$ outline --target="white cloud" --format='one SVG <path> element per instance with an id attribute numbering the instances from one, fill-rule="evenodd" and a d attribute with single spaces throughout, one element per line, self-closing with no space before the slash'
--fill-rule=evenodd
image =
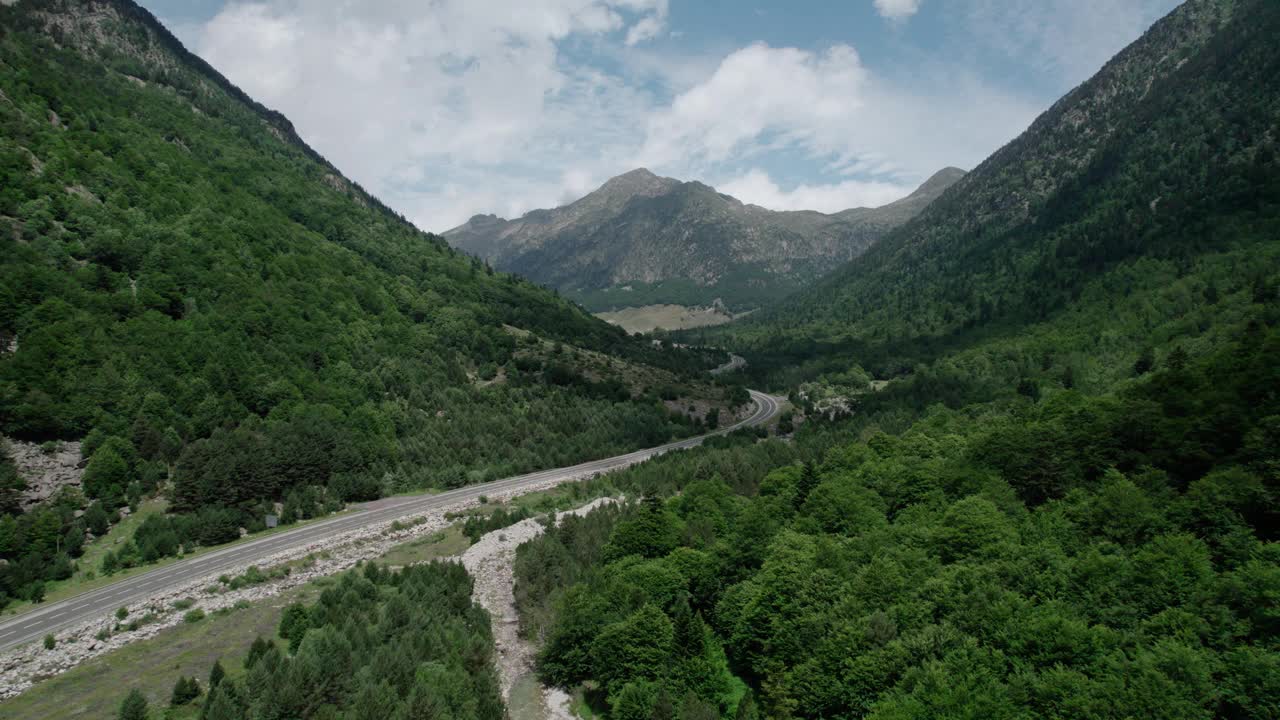
<path id="1" fill-rule="evenodd" d="M 642 165 L 676 178 L 718 181 L 722 190 L 766 207 L 832 209 L 881 204 L 902 195 L 944 164 L 971 167 L 1027 126 L 1044 102 L 980 77 L 955 49 L 902 64 L 901 78 L 887 75 L 848 45 L 809 49 L 757 45 L 717 47 L 700 27 L 670 28 L 668 0 L 260 0 L 228 4 L 208 23 L 180 27 L 183 40 L 252 96 L 288 115 L 304 138 L 350 176 L 425 229 L 445 230 L 479 211 L 511 216 L 573 200 L 613 175 Z M 1137 34 L 1152 5 L 1176 0 L 1078 0 L 1028 0 L 974 0 L 963 7 L 938 4 L 965 38 L 1042 72 L 1076 74 Z M 876 10 L 889 19 L 904 19 L 919 10 L 921 0 L 875 0 Z M 808 178 L 794 187 L 774 180 L 782 176 Z"/>
<path id="2" fill-rule="evenodd" d="M 633 46 L 650 39 L 656 37 L 663 27 L 663 23 L 661 19 L 655 16 L 647 16 L 631 27 L 627 34 L 625 42 L 629 46 Z"/>
<path id="3" fill-rule="evenodd" d="M 881 204 L 906 194 L 914 185 L 945 165 L 973 166 L 1026 127 L 1040 109 L 954 66 L 922 64 L 914 69 L 914 83 L 908 86 L 888 81 L 866 69 L 854 49 L 839 45 L 820 53 L 757 44 L 730 54 L 707 79 L 678 95 L 669 107 L 655 113 L 647 124 L 646 140 L 635 162 L 681 177 L 726 177 L 747 199 L 767 207 L 793 208 L 803 201 L 837 209 L 863 204 Z M 742 165 L 759 162 L 765 156 L 816 163 L 824 172 L 814 174 L 840 177 L 827 183 L 809 183 L 785 192 L 760 172 L 748 173 Z"/>
<path id="4" fill-rule="evenodd" d="M 874 0 L 874 5 L 878 13 L 884 18 L 895 21 L 905 20 L 918 12 L 921 0 Z"/>
<path id="5" fill-rule="evenodd" d="M 814 185 L 802 184 L 789 190 L 784 190 L 763 170 L 753 168 L 744 175 L 717 183 L 717 189 L 745 202 L 776 210 L 814 210 L 829 213 L 856 207 L 879 207 L 906 196 L 913 190 L 913 186 L 890 182 L 850 180 L 824 185 Z"/>
<path id="6" fill-rule="evenodd" d="M 848 121 L 860 108 L 869 77 L 853 47 L 838 45 L 819 55 L 794 48 L 774 48 L 759 43 L 737 51 L 725 58 L 709 79 L 677 96 L 669 108 L 650 119 L 645 145 L 640 152 L 640 164 L 666 166 L 682 161 L 699 160 L 716 163 L 751 152 L 766 134 L 774 145 L 796 145 L 812 153 L 832 152 L 844 146 L 841 138 L 848 132 Z"/>
<path id="7" fill-rule="evenodd" d="M 516 4 L 494 0 L 441 0 L 428 5 L 410 0 L 381 0 L 355 3 L 339 0 L 268 0 L 228 5 L 201 28 L 183 30 L 197 52 L 253 96 L 289 115 L 303 137 L 346 173 L 427 229 L 445 230 L 483 207 L 511 212 L 531 209 L 531 203 L 552 203 L 563 194 L 559 181 L 545 170 L 583 162 L 593 174 L 611 158 L 618 163 L 627 153 L 612 146 L 643 131 L 635 124 L 654 100 L 615 77 L 563 62 L 557 44 L 571 36 L 600 37 L 620 31 L 640 42 L 665 26 L 667 0 L 529 0 Z"/>

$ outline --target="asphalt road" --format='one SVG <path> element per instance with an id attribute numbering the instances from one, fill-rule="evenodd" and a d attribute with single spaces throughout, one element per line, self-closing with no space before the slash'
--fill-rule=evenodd
<path id="1" fill-rule="evenodd" d="M 285 550 L 321 543 L 329 537 L 364 527 L 407 517 L 484 495 L 515 490 L 559 478 L 565 479 L 615 470 L 670 451 L 694 447 L 707 438 L 767 422 L 779 412 L 779 401 L 774 397 L 750 390 L 757 409 L 753 415 L 740 422 L 712 433 L 614 457 L 465 487 L 433 495 L 387 498 L 360 505 L 355 512 L 234 545 L 131 577 L 57 602 L 49 603 L 0 623 L 0 651 L 41 638 L 47 634 L 110 614 L 120 607 L 143 601 L 168 589 L 260 560 Z"/>

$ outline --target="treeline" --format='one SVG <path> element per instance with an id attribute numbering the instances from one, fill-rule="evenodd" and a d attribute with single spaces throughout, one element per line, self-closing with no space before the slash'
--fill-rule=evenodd
<path id="1" fill-rule="evenodd" d="M 1280 586 L 1280 557 L 1277 553 L 1280 447 L 1280 330 L 1256 322 L 1205 359 L 1178 358 L 1108 395 L 1088 397 L 1070 389 L 956 412 L 937 406 L 899 435 L 864 429 L 864 441 L 836 446 L 818 463 L 788 464 L 749 484 L 675 465 L 665 484 L 681 494 L 568 520 L 520 549 L 516 565 L 523 628 L 543 641 L 538 672 L 551 683 L 585 689 L 594 708 L 613 718 L 704 718 L 708 717 L 1043 718 L 1070 717 L 1269 718 L 1280 701 L 1280 627 L 1270 609 Z"/>
<path id="2" fill-rule="evenodd" d="M 16 599 L 39 603 L 44 599 L 47 583 L 70 578 L 74 571 L 73 563 L 83 554 L 86 532 L 101 534 L 117 519 L 114 510 L 109 511 L 99 502 L 92 503 L 82 512 L 86 502 L 81 494 L 72 490 L 66 490 L 29 512 L 20 514 L 0 514 L 0 609 Z M 4 471 L 7 455 L 0 463 L 0 472 Z"/>

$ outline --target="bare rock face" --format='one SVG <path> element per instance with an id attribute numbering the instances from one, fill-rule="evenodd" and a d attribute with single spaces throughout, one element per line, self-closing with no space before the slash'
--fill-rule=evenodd
<path id="1" fill-rule="evenodd" d="M 27 488 L 21 493 L 20 500 L 23 511 L 50 498 L 66 487 L 81 488 L 83 472 L 80 442 L 58 442 L 49 453 L 43 445 L 15 440 L 6 440 L 2 444 L 14 462 L 20 477 L 25 481 Z"/>

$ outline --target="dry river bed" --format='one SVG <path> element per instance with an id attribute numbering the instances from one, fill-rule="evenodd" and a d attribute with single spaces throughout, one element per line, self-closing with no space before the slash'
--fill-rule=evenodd
<path id="1" fill-rule="evenodd" d="M 495 660 L 503 696 L 512 720 L 537 720 L 544 717 L 553 720 L 570 720 L 574 717 L 569 708 L 570 697 L 560 689 L 542 686 L 533 706 L 523 704 L 516 706 L 512 703 L 512 691 L 519 683 L 535 683 L 534 660 L 537 648 L 520 636 L 514 594 L 514 562 L 517 547 L 543 534 L 544 526 L 539 518 L 530 518 L 503 529 L 487 533 L 461 556 L 461 561 L 474 580 L 473 600 L 490 612 L 495 643 Z M 569 515 L 584 515 L 599 507 L 616 502 L 611 498 L 600 498 L 574 510 L 560 513 L 558 517 Z"/>

